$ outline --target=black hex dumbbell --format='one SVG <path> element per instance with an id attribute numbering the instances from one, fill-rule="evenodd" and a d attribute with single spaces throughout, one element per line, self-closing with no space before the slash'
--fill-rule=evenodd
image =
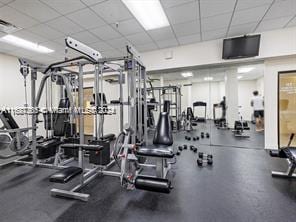
<path id="1" fill-rule="evenodd" d="M 196 153 L 198 149 L 195 147 L 191 150 L 195 153 Z"/>
<path id="2" fill-rule="evenodd" d="M 206 133 L 206 138 L 210 138 L 210 134 L 208 133 Z"/>
<path id="3" fill-rule="evenodd" d="M 199 158 L 203 158 L 204 154 L 203 152 L 199 152 L 198 154 Z"/>
<path id="4" fill-rule="evenodd" d="M 200 135 L 203 140 L 204 137 L 204 132 L 201 132 L 201 135 Z"/>
<path id="5" fill-rule="evenodd" d="M 199 158 L 197 160 L 197 165 L 199 166 L 203 166 L 203 160 Z"/>
<path id="6" fill-rule="evenodd" d="M 177 151 L 176 155 L 179 156 L 180 156 L 181 152 L 179 151 Z"/>
<path id="7" fill-rule="evenodd" d="M 187 145 L 185 143 L 183 146 L 184 151 L 185 150 L 187 150 Z"/>
<path id="8" fill-rule="evenodd" d="M 178 150 L 181 151 L 183 150 L 183 147 L 182 146 L 178 146 Z"/>

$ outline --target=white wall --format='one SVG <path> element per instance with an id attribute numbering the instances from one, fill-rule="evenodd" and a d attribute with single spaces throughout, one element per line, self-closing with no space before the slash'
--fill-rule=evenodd
<path id="1" fill-rule="evenodd" d="M 23 107 L 25 103 L 25 94 L 24 81 L 23 77 L 19 71 L 20 67 L 18 60 L 16 57 L 0 54 L 0 109 L 7 107 L 8 108 L 12 108 Z M 14 115 L 15 120 L 20 127 L 27 127 L 26 116 L 22 115 Z M 27 78 L 27 87 L 28 103 L 31 107 L 31 94 L 30 79 L 30 75 Z M 39 123 L 38 125 L 37 134 L 40 135 L 45 135 L 44 123 Z M 40 73 L 38 73 L 38 78 L 36 82 L 36 94 L 38 89 L 40 81 L 43 75 Z M 41 99 L 40 104 L 41 108 L 45 106 L 45 92 Z M 54 90 L 53 99 L 54 101 L 57 97 L 58 90 L 53 87 Z M 43 120 L 43 116 L 41 114 L 38 119 Z M 29 126 L 31 126 L 31 119 L 29 115 Z"/>
<path id="2" fill-rule="evenodd" d="M 251 116 L 253 113 L 253 109 L 250 104 L 250 102 L 253 96 L 253 91 L 257 90 L 257 82 L 256 80 L 253 80 L 249 81 L 239 81 L 238 84 L 238 105 L 241 106 L 240 111 L 242 116 L 244 120 L 250 121 L 251 120 Z"/>
<path id="3" fill-rule="evenodd" d="M 265 63 L 264 89 L 265 91 L 265 149 L 277 149 L 278 145 L 277 118 L 277 98 L 278 76 L 278 72 L 283 71 L 296 70 L 296 56 L 287 58 L 270 59 L 266 60 Z"/>
<path id="4" fill-rule="evenodd" d="M 194 44 L 165 49 L 142 53 L 141 57 L 148 71 L 157 70 L 185 67 L 205 65 L 213 64 L 230 63 L 235 60 L 222 60 L 222 39 L 212 41 L 202 42 Z M 286 56 L 296 54 L 296 27 L 292 27 L 294 28 L 289 28 L 265 32 L 261 34 L 260 54 L 257 57 L 248 59 L 240 59 L 240 62 L 245 61 L 255 61 L 255 60 L 281 56 Z M 169 60 L 165 59 L 165 54 L 170 51 L 173 52 L 174 58 Z"/>
<path id="5" fill-rule="evenodd" d="M 256 83 L 256 87 L 260 95 L 264 96 L 264 76 L 260 77 L 262 78 L 257 79 Z"/>

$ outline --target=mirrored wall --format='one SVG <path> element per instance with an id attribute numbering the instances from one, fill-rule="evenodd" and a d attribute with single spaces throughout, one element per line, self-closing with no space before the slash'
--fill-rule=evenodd
<path id="1" fill-rule="evenodd" d="M 184 68 L 179 70 L 155 72 L 150 74 L 149 77 L 154 80 L 152 86 L 181 86 L 181 100 L 180 107 L 182 115 L 180 119 L 182 135 L 188 135 L 197 136 L 201 139 L 201 133 L 204 132 L 205 138 L 198 142 L 207 145 L 225 146 L 260 149 L 263 149 L 264 145 L 264 64 L 260 63 L 247 63 L 241 64 L 200 68 Z M 260 109 L 259 116 L 256 111 L 254 117 L 254 109 Z M 191 109 L 193 117 L 187 117 Z M 206 139 L 206 133 L 209 133 L 210 137 Z M 188 125 L 189 118 L 191 123 L 190 128 Z M 257 94 L 253 95 L 256 90 Z"/>

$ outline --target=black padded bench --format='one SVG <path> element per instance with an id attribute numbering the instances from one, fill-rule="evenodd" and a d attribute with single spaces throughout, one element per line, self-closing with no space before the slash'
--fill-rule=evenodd
<path id="1" fill-rule="evenodd" d="M 98 151 L 102 150 L 102 146 L 98 145 L 81 144 L 76 144 L 72 143 L 74 144 L 66 143 L 68 144 L 63 144 L 59 147 L 66 149 L 77 149 L 82 148 L 84 150 L 94 151 Z"/>
<path id="2" fill-rule="evenodd" d="M 49 180 L 50 182 L 61 183 L 66 183 L 68 182 L 76 176 L 82 173 L 83 172 L 82 168 L 71 166 L 66 168 L 65 168 L 57 172 L 51 176 Z"/>
<path id="3" fill-rule="evenodd" d="M 107 140 L 111 141 L 115 139 L 115 134 L 106 134 L 101 137 L 99 138 L 102 140 Z"/>
<path id="4" fill-rule="evenodd" d="M 167 158 L 172 158 L 174 157 L 174 153 L 172 149 L 168 147 L 156 147 L 155 145 L 153 146 L 149 146 L 141 147 L 137 150 L 136 154 L 140 156 L 149 157 Z"/>

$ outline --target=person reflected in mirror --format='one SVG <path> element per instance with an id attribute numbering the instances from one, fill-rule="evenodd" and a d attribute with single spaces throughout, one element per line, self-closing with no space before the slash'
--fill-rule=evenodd
<path id="1" fill-rule="evenodd" d="M 255 120 L 256 120 L 256 131 L 259 132 L 264 130 L 264 100 L 262 96 L 258 94 L 260 93 L 257 90 L 253 92 L 253 97 L 251 101 L 251 106 L 253 107 Z"/>

